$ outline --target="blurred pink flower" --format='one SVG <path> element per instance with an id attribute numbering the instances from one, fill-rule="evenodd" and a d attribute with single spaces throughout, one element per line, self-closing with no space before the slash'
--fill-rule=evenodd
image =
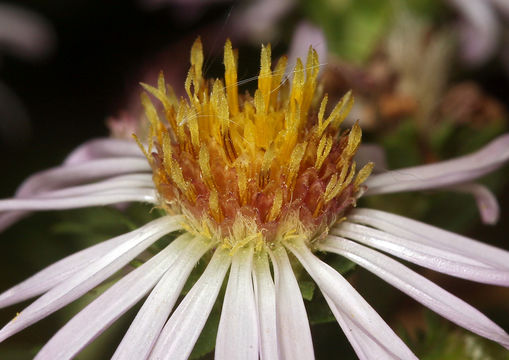
<path id="1" fill-rule="evenodd" d="M 0 4 L 0 65 L 2 53 L 9 53 L 15 56 L 28 60 L 39 60 L 49 55 L 52 51 L 55 45 L 55 35 L 51 26 L 44 18 L 28 10 L 15 6 L 4 4 Z M 18 96 L 7 86 L 0 82 L 0 141 L 10 147 L 18 146 L 24 143 L 30 135 L 30 123 L 28 114 Z"/>
<path id="2" fill-rule="evenodd" d="M 475 66 L 482 64 L 494 56 L 501 44 L 501 33 L 503 25 L 508 23 L 505 19 L 509 18 L 509 1 L 505 0 L 448 0 L 448 3 L 456 9 L 460 13 L 462 20 L 459 25 L 461 46 L 463 59 L 467 64 Z"/>

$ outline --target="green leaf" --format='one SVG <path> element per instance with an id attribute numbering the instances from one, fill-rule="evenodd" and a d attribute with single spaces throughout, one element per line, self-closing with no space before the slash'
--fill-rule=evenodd
<path id="1" fill-rule="evenodd" d="M 209 262 L 210 257 L 211 255 L 210 254 L 206 254 L 198 261 L 187 280 L 185 284 L 181 293 L 183 295 L 187 294 L 198 280 L 205 270 L 206 267 Z"/>
<path id="2" fill-rule="evenodd" d="M 304 281 L 299 281 L 298 283 L 302 296 L 305 300 L 311 301 L 313 297 L 315 288 L 316 286 L 314 282 L 309 280 L 302 280 Z"/>
<path id="3" fill-rule="evenodd" d="M 136 268 L 144 264 L 145 262 L 139 259 L 136 258 L 132 260 L 128 264 L 134 268 Z"/>
<path id="4" fill-rule="evenodd" d="M 412 336 L 405 330 L 400 330 L 401 337 L 409 346 L 414 352 L 419 359 L 428 360 L 474 360 L 478 359 L 489 360 L 509 360 L 509 353 L 502 347 L 494 342 L 468 332 L 466 330 L 456 327 L 451 327 L 449 322 L 428 310 L 424 310 L 424 315 L 426 323 L 426 330 L 419 330 Z"/>
<path id="5" fill-rule="evenodd" d="M 325 262 L 337 271 L 343 276 L 347 276 L 352 272 L 354 271 L 357 265 L 353 262 L 346 258 L 335 254 L 327 254 L 326 257 Z"/>
<path id="6" fill-rule="evenodd" d="M 441 121 L 430 134 L 430 145 L 435 153 L 442 153 L 447 144 L 450 140 L 451 136 L 453 135 L 456 130 L 455 124 L 449 121 Z"/>
<path id="7" fill-rule="evenodd" d="M 302 1 L 301 3 L 305 12 L 312 20 L 323 28 L 328 41 L 329 50 L 344 59 L 356 63 L 363 63 L 372 53 L 381 37 L 385 32 L 390 24 L 390 20 L 392 11 L 390 2 L 374 0 L 318 0 L 314 1 Z"/>
<path id="8" fill-rule="evenodd" d="M 326 323 L 335 321 L 335 318 L 326 301 L 321 292 L 317 292 L 313 298 L 313 300 L 309 302 L 305 302 L 306 307 L 309 321 L 312 325 L 317 324 Z"/>
<path id="9" fill-rule="evenodd" d="M 385 135 L 382 140 L 384 148 L 386 152 L 388 163 L 390 169 L 396 169 L 422 164 L 420 150 L 418 146 L 419 142 L 419 136 L 416 124 L 412 119 L 408 119 L 402 122 L 399 126 L 390 133 Z"/>
<path id="10" fill-rule="evenodd" d="M 177 232 L 173 232 L 169 234 L 162 237 L 153 244 L 148 249 L 151 253 L 155 254 L 167 247 L 172 241 L 182 234 L 182 232 L 178 231 Z"/>
<path id="11" fill-rule="evenodd" d="M 8 359 L 25 360 L 29 360 L 33 359 L 42 347 L 42 345 L 36 346 L 31 345 L 33 344 L 27 345 L 20 345 L 16 344 L 15 345 L 7 346 L 3 345 L 2 349 L 0 349 L 0 359 Z"/>

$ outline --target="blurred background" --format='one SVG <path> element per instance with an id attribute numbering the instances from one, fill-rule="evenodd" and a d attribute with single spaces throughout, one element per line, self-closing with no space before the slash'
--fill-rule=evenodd
<path id="1" fill-rule="evenodd" d="M 509 2 L 505 0 L 419 0 L 409 1 L 347 0 L 263 0 L 241 1 L 215 0 L 165 0 L 107 1 L 20 0 L 0 3 L 0 198 L 10 197 L 22 180 L 32 173 L 59 164 L 74 147 L 91 138 L 108 136 L 129 137 L 141 115 L 139 103 L 140 81 L 154 84 L 161 69 L 178 94 L 182 92 L 187 71 L 190 46 L 197 36 L 202 36 L 206 58 L 204 70 L 207 77 L 222 77 L 222 48 L 228 36 L 239 50 L 239 81 L 258 75 L 260 44 L 271 42 L 274 59 L 288 52 L 291 64 L 297 56 L 305 57 L 309 44 L 319 51 L 323 92 L 328 92 L 330 105 L 352 88 L 356 102 L 348 121 L 360 120 L 365 142 L 375 145 L 378 171 L 433 162 L 471 152 L 507 130 L 509 98 Z M 121 211 L 110 208 L 41 213 L 28 218 L 0 235 L 0 289 L 4 290 L 63 256 L 124 231 L 148 218 L 147 208 L 140 206 Z M 362 269 L 343 263 L 344 271 L 358 290 L 406 341 L 421 359 L 509 359 L 501 347 L 471 334 L 438 317 Z M 473 197 L 469 194 L 438 191 L 372 197 L 361 204 L 405 215 L 509 249 L 509 170 L 508 166 L 480 181 L 496 193 L 500 203 L 500 219 L 496 225 L 483 225 Z M 355 358 L 353 351 L 317 291 L 304 279 L 301 283 L 310 319 L 317 358 Z M 474 305 L 509 331 L 509 289 L 481 285 L 422 270 L 427 277 Z M 0 344 L 0 359 L 31 359 L 40 347 L 78 310 L 102 291 L 97 289 L 56 314 Z M 135 308 L 79 355 L 77 359 L 109 359 L 135 312 Z M 0 317 L 2 324 L 10 320 L 25 304 L 2 309 Z M 211 344 L 204 339 L 194 357 L 210 358 Z M 257 81 L 245 81 L 240 90 L 253 90 Z"/>

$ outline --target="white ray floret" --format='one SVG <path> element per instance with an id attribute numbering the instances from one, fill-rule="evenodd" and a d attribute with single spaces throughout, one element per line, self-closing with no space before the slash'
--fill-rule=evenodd
<path id="1" fill-rule="evenodd" d="M 88 248 L 75 253 L 52 264 L 22 282 L 0 294 L 0 307 L 5 307 L 41 294 L 55 286 L 81 270 L 95 261 L 123 242 L 127 241 L 130 238 L 129 233 L 97 244 Z"/>
<path id="2" fill-rule="evenodd" d="M 360 360 L 370 360 L 375 359 L 386 360 L 384 359 L 390 360 L 394 359 L 394 355 L 387 349 L 376 342 L 366 330 L 359 326 L 337 307 L 335 303 L 326 295 L 324 293 L 324 297 L 335 317 L 338 323 L 342 329 Z"/>
<path id="3" fill-rule="evenodd" d="M 78 201 L 81 203 L 80 199 L 84 196 L 89 197 L 95 197 L 97 203 L 104 203 L 105 199 L 101 199 L 97 200 L 97 196 L 103 194 L 108 194 L 108 192 L 119 193 L 126 193 L 125 195 L 132 197 L 138 197 L 143 196 L 143 192 L 150 194 L 150 190 L 154 188 L 151 175 L 136 173 L 135 174 L 121 175 L 97 182 L 89 184 L 79 185 L 62 188 L 55 190 L 42 191 L 37 193 L 21 195 L 19 193 L 17 198 L 8 199 L 18 206 L 22 206 L 26 200 L 34 199 L 36 200 L 45 199 L 49 200 L 56 199 L 65 199 L 69 204 L 74 196 L 74 201 Z M 4 229 L 31 213 L 29 210 L 9 210 L 5 212 L 0 212 L 0 230 Z M 112 200 L 121 200 L 120 196 L 118 199 L 109 199 Z M 141 190 L 141 194 L 135 190 Z M 153 202 L 152 197 L 149 202 Z M 19 199 L 24 200 L 19 203 Z"/>
<path id="4" fill-rule="evenodd" d="M 374 247 L 406 260 L 427 268 L 454 276 L 484 283 L 506 286 L 509 286 L 509 272 L 505 270 L 500 270 L 486 267 L 482 264 L 475 263 L 476 258 L 467 258 L 451 252 L 448 254 L 442 250 L 431 246 L 409 240 L 403 237 L 394 235 L 358 224 L 354 224 L 346 221 L 340 225 L 342 226 L 331 229 L 331 234 L 357 241 L 366 245 Z"/>
<path id="5" fill-rule="evenodd" d="M 463 327 L 482 336 L 498 342 L 509 348 L 509 336 L 498 326 L 477 310 L 460 299 L 444 290 L 437 285 L 398 262 L 389 257 L 378 252 L 348 240 L 331 236 L 320 246 L 321 250 L 337 253 L 357 263 L 410 296 L 432 310 Z"/>
<path id="6" fill-rule="evenodd" d="M 33 175 L 23 182 L 16 193 L 16 197 L 23 197 L 37 193 L 85 183 L 125 174 L 144 173 L 151 173 L 151 168 L 145 159 L 134 157 L 125 157 L 120 162 L 118 158 L 106 158 L 94 160 L 87 162 L 57 167 L 40 172 Z"/>
<path id="7" fill-rule="evenodd" d="M 412 219 L 378 210 L 370 209 L 353 209 L 348 217 L 348 221 L 366 225 L 381 230 L 384 232 L 398 236 L 412 242 L 422 244 L 438 250 L 442 250 L 444 254 L 448 254 L 447 258 L 461 257 L 467 262 L 484 266 L 488 268 L 502 270 L 509 270 L 509 252 L 505 250 L 438 228 Z"/>
<path id="8" fill-rule="evenodd" d="M 59 198 L 36 198 L 26 199 L 22 198 L 16 199 L 0 200 L 0 211 L 38 210 L 55 210 L 80 208 L 94 206 L 101 206 L 125 202 L 139 202 L 156 203 L 157 198 L 156 191 L 152 188 L 129 188 L 122 190 L 111 190 L 80 196 L 75 196 Z"/>
<path id="9" fill-rule="evenodd" d="M 139 147 L 135 142 L 129 140 L 105 138 L 99 138 L 90 140 L 81 145 L 71 152 L 66 158 L 63 165 L 70 165 L 82 163 L 101 158 L 109 158 L 116 157 L 120 158 L 131 157 L 145 158 Z"/>
<path id="10" fill-rule="evenodd" d="M 181 217 L 163 217 L 129 233 L 129 239 L 116 247 L 108 253 L 55 287 L 42 296 L 22 311 L 19 315 L 0 330 L 0 341 L 1 341 L 61 308 L 99 284 L 125 265 L 154 242 L 164 235 L 180 228 Z"/>
<path id="11" fill-rule="evenodd" d="M 276 295 L 277 329 L 277 333 L 280 356 L 284 359 L 300 359 L 305 360 L 310 359 L 314 359 L 314 352 L 309 323 L 299 287 L 291 266 L 285 249 L 280 247 L 271 252 L 271 257 L 274 268 Z"/>
<path id="12" fill-rule="evenodd" d="M 509 133 L 499 137 L 481 149 L 471 154 L 433 164 L 425 165 L 390 171 L 380 174 L 376 174 L 367 179 L 365 184 L 368 188 L 366 195 L 369 195 L 438 188 L 456 184 L 461 184 L 480 177 L 500 167 L 509 160 Z"/>
<path id="13" fill-rule="evenodd" d="M 220 359 L 232 359 L 236 358 L 258 360 L 258 330 L 255 301 L 253 289 L 252 278 L 253 246 L 248 246 L 247 248 L 238 250 L 232 257 L 231 267 L 218 329 L 215 352 L 215 358 Z"/>
<path id="14" fill-rule="evenodd" d="M 132 174 L 116 176 L 105 180 L 88 184 L 67 187 L 56 190 L 52 190 L 38 193 L 26 198 L 62 198 L 76 196 L 92 195 L 96 193 L 101 193 L 115 190 L 150 189 L 154 189 L 154 185 L 150 174 L 139 174 Z"/>
<path id="15" fill-rule="evenodd" d="M 135 359 L 142 360 L 147 358 L 161 331 L 190 273 L 197 262 L 209 248 L 211 244 L 205 242 L 200 237 L 196 237 L 191 242 L 179 255 L 170 268 L 159 281 L 146 300 L 133 321 L 112 358 L 113 359 Z"/>
<path id="16" fill-rule="evenodd" d="M 298 242 L 287 245 L 315 281 L 322 292 L 345 314 L 360 328 L 364 330 L 379 345 L 383 347 L 396 358 L 405 359 L 417 359 L 410 350 L 376 312 L 344 278 L 332 268 L 317 258 L 311 252 L 302 242 Z"/>
<path id="17" fill-rule="evenodd" d="M 189 244 L 193 236 L 185 234 L 177 238 L 169 245 L 149 260 L 122 278 L 76 315 L 49 340 L 35 358 L 39 360 L 50 359 L 56 359 L 65 360 L 74 358 L 76 354 L 107 328 L 116 320 L 139 301 L 157 282 Z"/>
<path id="18" fill-rule="evenodd" d="M 265 251 L 255 255 L 253 261 L 253 278 L 256 300 L 258 320 L 259 334 L 260 359 L 265 360 L 278 359 L 278 347 L 276 317 L 276 305 L 275 286 L 270 271 L 270 267 L 267 255 Z"/>
<path id="19" fill-rule="evenodd" d="M 204 272 L 200 278 L 185 297 L 171 316 L 160 335 L 149 358 L 152 360 L 187 360 L 205 324 L 215 302 L 227 271 L 230 266 L 231 258 L 227 250 L 217 249 Z"/>

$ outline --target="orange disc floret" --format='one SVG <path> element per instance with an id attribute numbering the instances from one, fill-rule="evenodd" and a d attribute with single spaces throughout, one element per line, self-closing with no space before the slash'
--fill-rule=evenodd
<path id="1" fill-rule="evenodd" d="M 146 91 L 160 101 L 162 110 L 158 112 L 146 93 L 142 94 L 142 101 L 150 126 L 148 149 L 143 149 L 153 168 L 153 178 L 161 200 L 161 206 L 170 212 L 183 213 L 188 221 L 187 228 L 234 248 L 254 239 L 263 246 L 292 236 L 305 235 L 309 238 L 323 233 L 334 222 L 343 217 L 346 210 L 354 205 L 363 181 L 370 175 L 372 163 L 357 172 L 353 157 L 361 141 L 361 129 L 356 123 L 350 130 L 340 131 L 340 125 L 352 106 L 353 100 L 349 91 L 326 117 L 327 96 L 317 103 L 317 80 L 319 65 L 317 52 L 310 47 L 305 68 L 299 58 L 290 85 L 284 79 L 287 58 L 283 56 L 272 70 L 270 46 L 262 46 L 258 87 L 253 96 L 238 93 L 237 55 L 228 39 L 224 49 L 225 80 L 205 80 L 202 74 L 203 54 L 201 41 L 197 38 L 191 50 L 191 66 L 185 84 L 188 99 L 177 99 L 171 87 L 166 85 L 161 73 L 157 88 L 142 84 Z"/>

